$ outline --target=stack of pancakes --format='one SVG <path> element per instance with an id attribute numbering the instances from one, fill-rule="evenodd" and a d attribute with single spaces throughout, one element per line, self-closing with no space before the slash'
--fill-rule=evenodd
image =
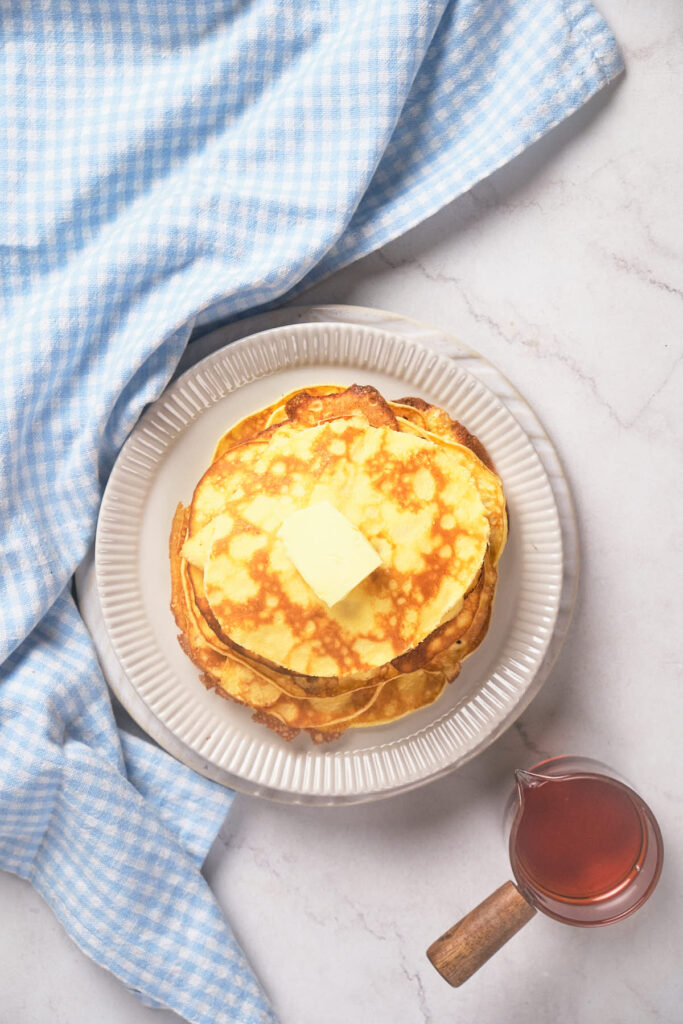
<path id="1" fill-rule="evenodd" d="M 463 660 L 480 644 L 488 629 L 497 579 L 497 564 L 507 538 L 507 514 L 502 485 L 482 444 L 442 410 L 412 397 L 388 403 L 373 387 L 318 386 L 299 391 L 239 422 L 220 439 L 209 466 L 197 485 L 189 507 L 177 506 L 170 537 L 172 607 L 182 648 L 201 671 L 204 685 L 254 710 L 253 717 L 289 740 L 305 729 L 316 743 L 336 738 L 347 729 L 382 725 L 434 702 L 459 672 Z M 328 607 L 301 576 L 277 531 L 293 512 L 327 501 L 358 528 L 383 563 L 332 607 Z"/>

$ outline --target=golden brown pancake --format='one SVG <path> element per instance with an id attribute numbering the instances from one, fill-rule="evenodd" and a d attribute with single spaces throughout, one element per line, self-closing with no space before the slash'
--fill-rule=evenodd
<path id="1" fill-rule="evenodd" d="M 398 431 L 397 421 L 389 405 L 373 387 L 354 385 L 338 393 L 330 391 L 326 395 L 314 394 L 310 390 L 296 394 L 287 401 L 285 409 L 289 422 L 306 427 L 312 427 L 324 422 L 337 419 L 347 419 L 355 415 L 362 415 L 371 427 L 386 427 Z"/>
<path id="2" fill-rule="evenodd" d="M 208 644 L 202 632 L 197 626 L 198 615 L 196 606 L 192 607 L 190 593 L 183 580 L 183 566 L 180 554 L 187 524 L 189 510 L 179 504 L 174 517 L 170 541 L 170 554 L 172 585 L 171 608 L 180 631 L 179 640 L 184 651 L 203 672 L 202 678 L 205 684 L 238 702 L 256 709 L 266 709 L 271 717 L 286 724 L 290 730 L 308 729 L 320 733 L 341 722 L 345 723 L 371 706 L 379 693 L 380 687 L 374 686 L 329 699 L 298 700 L 287 695 L 276 685 L 227 653 L 223 653 Z"/>
<path id="3" fill-rule="evenodd" d="M 302 394 L 299 388 L 280 399 L 275 403 L 240 420 L 223 435 L 215 448 L 211 464 L 236 445 L 252 438 L 276 423 L 287 419 L 286 408 L 288 400 Z M 336 393 L 345 390 L 341 386 L 329 385 L 308 387 L 306 394 L 312 397 Z"/>
<path id="4" fill-rule="evenodd" d="M 298 391 L 240 421 L 219 440 L 212 463 L 195 490 L 191 506 L 177 511 L 171 535 L 172 606 L 184 650 L 204 673 L 204 682 L 225 696 L 252 707 L 256 719 L 289 739 L 304 727 L 316 743 L 331 739 L 349 728 L 383 724 L 434 702 L 487 633 L 497 578 L 495 565 L 506 541 L 507 517 L 502 487 L 483 445 L 443 411 L 416 398 L 387 403 L 373 387 L 325 385 Z M 289 513 L 329 500 L 374 546 L 384 563 L 336 605 L 329 609 L 300 576 L 278 542 L 277 530 Z"/>
<path id="5" fill-rule="evenodd" d="M 472 476 L 447 452 L 419 438 L 382 427 L 369 429 L 355 420 L 338 419 L 285 436 L 276 434 L 264 450 L 238 446 L 217 461 L 205 476 L 192 501 L 214 525 L 205 550 L 203 574 L 204 593 L 221 639 L 228 645 L 296 675 L 337 678 L 376 669 L 419 645 L 461 601 L 478 575 L 488 542 L 489 524 Z M 327 500 L 358 528 L 384 563 L 353 590 L 349 596 L 329 609 L 301 577 L 277 532 L 292 512 Z"/>
<path id="6" fill-rule="evenodd" d="M 496 563 L 506 544 L 508 523 L 506 504 L 500 479 L 492 468 L 490 458 L 483 445 L 460 425 L 451 420 L 444 411 L 415 399 L 402 399 L 400 403 L 391 403 L 392 410 L 396 414 L 400 429 L 407 429 L 432 443 L 445 444 L 452 456 L 460 461 L 472 474 L 486 511 L 491 531 L 489 541 L 492 560 Z M 420 402 L 419 407 L 413 408 L 408 402 Z"/>
<path id="7" fill-rule="evenodd" d="M 442 673 L 421 670 L 401 675 L 383 685 L 376 699 L 370 707 L 349 723 L 349 727 L 359 728 L 385 725 L 433 703 L 441 696 L 447 684 L 447 679 Z"/>

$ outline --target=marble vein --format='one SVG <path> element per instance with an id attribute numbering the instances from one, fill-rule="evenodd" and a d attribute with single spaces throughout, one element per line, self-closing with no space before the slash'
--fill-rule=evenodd
<path id="1" fill-rule="evenodd" d="M 678 288 L 656 276 L 650 269 L 634 259 L 628 259 L 616 253 L 608 253 L 609 257 L 616 268 L 634 276 L 639 280 L 648 285 L 672 295 L 683 300 L 683 289 Z"/>
<path id="2" fill-rule="evenodd" d="M 513 724 L 513 728 L 518 735 L 525 749 L 537 757 L 544 759 L 552 756 L 551 752 L 536 743 L 529 734 L 525 724 L 519 719 Z"/>
<path id="3" fill-rule="evenodd" d="M 666 370 L 660 382 L 631 416 L 625 416 L 620 413 L 601 391 L 597 376 L 589 373 L 580 359 L 569 353 L 570 344 L 545 325 L 531 323 L 521 314 L 514 304 L 510 303 L 510 311 L 517 322 L 524 324 L 526 331 L 507 332 L 498 320 L 484 309 L 485 303 L 469 294 L 462 280 L 452 274 L 430 270 L 418 257 L 408 261 L 393 261 L 383 250 L 377 254 L 386 265 L 397 270 L 412 266 L 426 279 L 432 282 L 450 284 L 458 289 L 458 293 L 473 321 L 487 328 L 508 345 L 520 345 L 530 354 L 542 360 L 553 360 L 567 368 L 575 379 L 584 384 L 598 403 L 618 427 L 629 430 L 636 427 L 645 412 L 668 384 L 682 357 L 683 351 Z M 656 278 L 629 261 L 610 252 L 609 256 L 618 268 L 633 273 L 654 287 L 683 298 L 683 290 L 677 289 Z M 543 348 L 540 337 L 551 344 Z"/>

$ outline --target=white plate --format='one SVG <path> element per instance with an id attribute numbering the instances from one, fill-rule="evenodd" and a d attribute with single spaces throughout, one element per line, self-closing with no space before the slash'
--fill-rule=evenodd
<path id="1" fill-rule="evenodd" d="M 530 413 L 497 371 L 454 342 L 446 357 L 398 333 L 388 319 L 389 329 L 332 321 L 295 323 L 258 333 L 211 354 L 179 378 L 142 417 L 117 460 L 102 503 L 96 542 L 96 578 L 104 621 L 114 651 L 130 685 L 114 687 L 117 696 L 144 728 L 172 753 L 216 780 L 246 792 L 297 802 L 346 803 L 385 795 L 418 785 L 468 760 L 510 725 L 543 682 L 559 643 L 551 644 L 563 593 L 563 524 L 553 488 L 560 493 L 563 516 L 572 519 L 571 502 L 555 455 L 533 416 L 534 444 L 495 391 L 500 390 Z M 170 587 L 167 546 L 171 520 L 178 500 L 186 504 L 219 436 L 235 421 L 297 387 L 325 382 L 374 384 L 388 400 L 416 394 L 444 408 L 480 438 L 489 451 L 502 478 L 510 510 L 510 539 L 500 564 L 500 579 L 491 627 L 481 648 L 466 662 L 458 679 L 434 705 L 382 728 L 350 730 L 331 746 L 313 747 L 305 734 L 290 744 L 251 720 L 250 711 L 203 689 L 197 671 L 179 648 L 169 607 Z M 537 449 L 540 443 L 554 457 L 552 486 Z M 493 391 L 474 374 L 479 371 L 501 384 Z"/>

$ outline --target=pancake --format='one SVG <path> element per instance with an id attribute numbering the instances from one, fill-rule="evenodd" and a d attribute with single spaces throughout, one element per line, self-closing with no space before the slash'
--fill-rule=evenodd
<path id="1" fill-rule="evenodd" d="M 203 577 L 204 593 L 220 638 L 228 645 L 295 675 L 338 678 L 378 668 L 418 645 L 457 607 L 478 575 L 491 531 L 481 499 L 471 476 L 449 453 L 422 439 L 381 426 L 370 430 L 353 420 L 336 420 L 284 436 L 276 433 L 264 450 L 239 446 L 214 463 L 195 493 L 192 511 L 201 506 L 214 528 L 205 545 L 183 550 L 186 557 L 204 558 Z M 384 563 L 332 609 L 327 607 L 299 575 L 277 533 L 281 525 L 292 512 L 327 500 L 362 532 Z"/>
<path id="2" fill-rule="evenodd" d="M 398 425 L 388 405 L 374 388 L 357 386 L 347 388 L 337 385 L 320 385 L 289 393 L 277 402 L 241 420 L 222 436 L 215 449 L 212 463 L 228 451 L 242 444 L 266 445 L 272 437 L 275 425 L 281 428 L 280 438 L 316 419 L 320 413 L 325 420 L 337 415 L 358 416 L 367 424 L 389 425 L 398 431 Z M 191 518 L 187 541 L 188 574 L 195 601 L 201 613 L 200 628 L 211 645 L 221 650 L 227 649 L 217 635 L 221 630 L 205 597 L 203 575 L 206 554 L 204 547 L 209 535 L 202 535 L 204 519 L 195 511 L 195 516 Z M 303 680 L 304 686 L 299 685 L 293 676 L 286 689 L 294 696 L 304 696 L 308 691 L 325 695 L 331 692 L 329 684 Z M 346 689 L 367 685 L 369 673 L 360 672 L 347 679 L 344 685 Z M 332 406 L 313 404 L 318 397 L 338 395 Z M 268 666 L 261 666 L 256 662 L 254 667 L 263 669 L 267 675 L 272 675 Z M 395 673 L 388 667 L 383 675 L 388 676 Z M 249 654 L 245 651 L 239 653 L 248 660 Z M 287 409 L 294 418 L 289 420 Z"/>
<path id="3" fill-rule="evenodd" d="M 457 639 L 467 625 L 463 614 L 472 609 L 472 598 L 467 600 L 464 612 L 460 610 L 449 626 L 437 629 L 426 644 L 422 644 L 408 654 L 395 661 L 392 666 L 385 666 L 381 678 L 389 678 L 396 673 L 390 669 L 403 672 L 414 671 L 440 650 L 444 649 Z M 290 679 L 283 680 L 277 669 L 250 659 L 248 651 L 240 651 L 240 656 L 264 675 L 276 681 L 293 696 L 303 696 L 307 693 L 326 694 L 336 692 L 335 688 L 324 681 L 300 680 L 304 685 L 299 685 L 294 676 Z M 202 617 L 202 629 L 211 633 L 214 642 L 224 650 L 228 649 L 209 628 L 207 620 L 212 622 L 214 630 L 217 626 L 213 619 L 211 609 L 206 602 L 202 603 L 203 589 L 202 572 L 190 567 L 190 572 L 195 572 L 196 591 L 201 592 L 198 601 L 206 617 Z M 371 678 L 379 678 L 365 673 L 347 677 L 338 690 L 351 689 L 356 686 L 367 685 Z M 373 389 L 361 389 L 348 389 L 354 395 L 352 407 L 344 406 L 342 412 L 364 413 L 358 400 L 358 394 Z M 473 473 L 478 474 L 477 484 L 482 474 L 492 475 L 471 452 L 466 452 L 471 457 Z M 505 513 L 504 501 L 501 497 L 499 510 L 495 509 L 491 515 Z M 504 536 L 498 543 L 504 543 Z M 413 412 L 409 407 L 405 407 L 409 412 Z"/>
<path id="4" fill-rule="evenodd" d="M 316 743 L 327 739 L 322 734 L 338 723 L 345 723 L 369 708 L 379 694 L 381 686 L 374 686 L 329 699 L 298 700 L 287 695 L 276 685 L 230 655 L 222 653 L 210 645 L 196 624 L 201 618 L 193 608 L 189 591 L 183 579 L 183 566 L 180 554 L 190 511 L 179 504 L 174 517 L 170 541 L 170 555 L 172 582 L 171 609 L 180 632 L 179 640 L 184 651 L 203 672 L 202 678 L 205 685 L 238 702 L 255 709 L 267 709 L 269 714 L 286 725 L 291 730 L 314 730 Z"/>
<path id="5" fill-rule="evenodd" d="M 397 420 L 390 407 L 374 387 L 354 385 L 338 393 L 330 391 L 325 395 L 317 394 L 310 390 L 297 393 L 286 402 L 285 409 L 289 422 L 307 427 L 311 427 L 330 420 L 348 418 L 354 415 L 362 415 L 371 427 L 388 427 L 397 432 L 398 428 Z"/>
<path id="6" fill-rule="evenodd" d="M 402 673 L 382 686 L 376 699 L 369 708 L 349 722 L 349 727 L 356 728 L 387 724 L 412 712 L 433 703 L 440 697 L 447 685 L 455 680 L 460 672 L 464 660 L 475 651 L 485 636 L 490 620 L 497 575 L 496 569 L 487 554 L 477 590 L 478 599 L 474 613 L 467 616 L 468 626 L 448 647 L 442 650 L 420 670 Z"/>
<path id="7" fill-rule="evenodd" d="M 429 663 L 429 668 L 440 669 L 449 679 L 453 672 L 458 672 L 462 662 L 476 650 L 485 637 L 489 627 L 492 612 L 497 581 L 497 569 L 489 556 L 484 563 L 482 590 L 477 610 L 468 629 L 447 647 L 435 654 Z"/>
<path id="8" fill-rule="evenodd" d="M 243 442 L 252 438 L 274 424 L 287 420 L 286 405 L 289 400 L 301 394 L 301 390 L 297 389 L 267 407 L 240 420 L 223 435 L 217 444 L 211 462 L 213 463 L 230 449 Z M 334 385 L 321 385 L 308 388 L 306 392 L 309 396 L 314 397 L 337 393 L 346 390 L 342 387 Z"/>
<path id="9" fill-rule="evenodd" d="M 401 409 L 400 414 L 417 422 L 430 432 L 442 438 L 447 438 L 456 443 L 471 450 L 490 471 L 495 472 L 495 468 L 486 449 L 476 436 L 472 434 L 460 423 L 449 416 L 444 410 L 416 397 L 406 397 L 389 404 L 393 406 L 398 405 Z"/>
<path id="10" fill-rule="evenodd" d="M 451 455 L 471 472 L 485 508 L 490 527 L 490 547 L 492 560 L 496 563 L 506 544 L 508 523 L 507 509 L 501 481 L 493 469 L 490 458 L 483 445 L 459 424 L 450 419 L 445 412 L 417 399 L 402 399 L 400 403 L 390 403 L 399 424 L 399 429 L 407 430 L 433 443 L 446 445 Z M 417 407 L 410 406 L 411 402 L 419 403 Z"/>
<path id="11" fill-rule="evenodd" d="M 414 673 L 403 674 L 384 684 L 372 705 L 349 723 L 349 727 L 364 728 L 386 725 L 435 702 L 442 694 L 447 684 L 447 678 L 441 673 L 421 670 Z"/>
<path id="12" fill-rule="evenodd" d="M 368 687 L 332 698 L 294 698 L 284 693 L 274 684 L 245 669 L 228 656 L 219 676 L 214 678 L 215 686 L 236 701 L 255 709 L 264 709 L 291 728 L 325 730 L 341 723 L 346 723 L 370 708 L 382 689 L 381 685 Z"/>
<path id="13" fill-rule="evenodd" d="M 435 702 L 487 634 L 497 582 L 496 564 L 507 540 L 507 513 L 502 485 L 482 444 L 442 410 L 413 397 L 387 403 L 373 387 L 322 385 L 292 393 L 238 422 L 219 439 L 211 464 L 194 491 L 190 508 L 177 510 L 171 534 L 172 607 L 182 647 L 201 671 L 204 683 L 223 696 L 252 708 L 253 717 L 288 740 L 305 728 L 315 743 L 328 741 L 350 728 L 378 727 Z M 277 533 L 291 514 L 327 501 L 376 549 L 383 563 L 341 600 L 329 608 L 299 574 Z"/>
<path id="14" fill-rule="evenodd" d="M 386 406 L 384 420 L 398 431 L 398 425 L 388 406 L 374 388 L 353 386 L 347 389 L 334 385 L 321 385 L 307 389 L 304 393 L 300 389 L 285 396 L 277 402 L 241 420 L 222 436 L 216 447 L 211 465 L 227 452 L 241 445 L 266 446 L 277 431 L 281 440 L 305 426 L 306 407 L 311 400 L 328 395 L 344 394 L 343 403 L 335 402 L 335 409 L 349 416 L 360 417 L 366 424 L 377 420 L 379 406 Z M 219 627 L 204 594 L 203 570 L 206 553 L 204 548 L 210 534 L 203 535 L 204 528 L 212 522 L 212 515 L 205 516 L 203 508 L 193 501 L 191 511 L 185 555 L 189 563 L 189 575 L 196 602 L 204 618 L 215 632 Z M 302 406 L 300 414 L 295 421 L 288 418 L 286 410 L 291 399 L 297 399 L 291 408 L 294 416 L 298 407 Z M 292 686 L 292 693 L 303 693 L 302 687 Z M 362 685 L 366 679 L 360 674 L 356 685 Z M 243 454 L 247 459 L 254 451 Z M 324 417 L 329 418 L 330 414 L 327 410 Z M 312 414 L 308 411 L 309 420 Z"/>

